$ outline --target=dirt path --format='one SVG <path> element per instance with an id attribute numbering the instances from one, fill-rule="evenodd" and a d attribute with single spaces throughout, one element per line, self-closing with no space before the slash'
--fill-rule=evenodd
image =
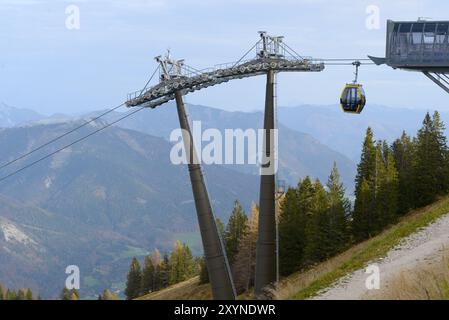
<path id="1" fill-rule="evenodd" d="M 388 289 L 389 279 L 392 279 L 399 274 L 408 270 L 412 270 L 422 263 L 432 263 L 441 259 L 444 249 L 449 249 L 449 214 L 448 214 L 427 227 L 405 239 L 402 244 L 391 250 L 386 257 L 378 261 L 374 261 L 370 263 L 378 266 L 380 273 L 380 290 L 368 290 L 365 283 L 367 278 L 371 275 L 365 273 L 366 269 L 359 270 L 342 279 L 325 292 L 321 293 L 313 299 L 320 300 L 353 300 L 370 299 L 370 296 L 381 296 L 382 290 Z"/>

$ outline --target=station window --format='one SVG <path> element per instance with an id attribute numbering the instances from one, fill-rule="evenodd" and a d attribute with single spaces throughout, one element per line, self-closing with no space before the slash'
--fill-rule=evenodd
<path id="1" fill-rule="evenodd" d="M 421 45 L 423 40 L 423 36 L 424 24 L 422 23 L 415 23 L 417 24 L 413 24 L 411 31 L 412 33 L 411 37 L 411 41 L 413 45 Z"/>
<path id="2" fill-rule="evenodd" d="M 447 23 L 440 23 L 439 25 L 438 23 L 436 34 L 436 44 L 442 44 L 447 43 L 447 39 L 449 24 Z"/>
<path id="3" fill-rule="evenodd" d="M 424 28 L 424 24 L 422 23 L 414 23 L 412 27 L 412 31 L 410 32 L 417 33 L 422 33 Z"/>
<path id="4" fill-rule="evenodd" d="M 436 29 L 436 24 L 434 23 L 430 23 L 432 24 L 426 24 L 424 30 L 425 33 L 435 33 Z"/>
<path id="5" fill-rule="evenodd" d="M 400 32 L 403 33 L 409 33 L 411 29 L 412 25 L 411 23 L 404 23 L 400 25 Z"/>

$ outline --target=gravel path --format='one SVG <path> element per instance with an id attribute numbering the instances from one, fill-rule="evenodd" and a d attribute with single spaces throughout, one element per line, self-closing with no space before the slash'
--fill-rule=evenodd
<path id="1" fill-rule="evenodd" d="M 443 249 L 449 249 L 449 214 L 442 217 L 434 223 L 405 239 L 402 244 L 391 250 L 385 258 L 370 263 L 378 266 L 380 271 L 380 290 L 387 288 L 389 280 L 403 271 L 414 269 L 418 264 L 435 262 L 441 258 Z M 369 299 L 370 295 L 379 293 L 379 290 L 368 290 L 365 284 L 366 280 L 370 275 L 365 273 L 366 269 L 362 269 L 356 271 L 339 281 L 333 286 L 325 292 L 320 293 L 318 296 L 314 297 L 315 300 L 354 300 Z"/>

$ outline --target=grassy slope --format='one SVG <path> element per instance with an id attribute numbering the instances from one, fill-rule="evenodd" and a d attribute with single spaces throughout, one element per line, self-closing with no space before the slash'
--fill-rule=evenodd
<path id="1" fill-rule="evenodd" d="M 193 278 L 178 284 L 169 287 L 160 291 L 146 295 L 136 300 L 209 300 L 213 297 L 211 295 L 210 284 L 199 285 L 199 277 L 195 277 Z"/>
<path id="2" fill-rule="evenodd" d="M 283 280 L 275 293 L 277 298 L 282 299 L 306 299 L 315 295 L 320 291 L 330 286 L 336 281 L 350 273 L 366 266 L 370 261 L 384 257 L 392 249 L 400 243 L 402 239 L 416 232 L 425 227 L 449 212 L 449 197 L 446 197 L 433 204 L 424 208 L 414 211 L 405 217 L 401 219 L 399 223 L 389 228 L 377 236 L 353 247 L 343 253 L 304 272 L 295 274 Z"/>
<path id="3" fill-rule="evenodd" d="M 399 223 L 389 228 L 379 235 L 362 243 L 356 245 L 339 255 L 313 267 L 307 271 L 296 273 L 282 280 L 277 289 L 273 294 L 276 299 L 306 299 L 312 297 L 320 291 L 328 287 L 341 278 L 352 272 L 364 267 L 371 261 L 383 257 L 393 248 L 400 243 L 402 239 L 412 234 L 425 227 L 449 212 L 449 196 L 448 196 L 429 206 L 412 212 L 407 216 L 401 219 Z M 210 285 L 199 285 L 199 278 L 194 278 L 155 293 L 150 294 L 140 298 L 142 300 L 171 300 L 194 299 L 211 299 Z M 243 300 L 250 297 L 242 296 Z"/>

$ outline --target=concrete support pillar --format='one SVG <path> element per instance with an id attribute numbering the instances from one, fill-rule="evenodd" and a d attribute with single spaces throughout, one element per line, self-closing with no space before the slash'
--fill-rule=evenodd
<path id="1" fill-rule="evenodd" d="M 270 135 L 275 128 L 275 116 L 274 112 L 275 102 L 275 72 L 271 70 L 267 73 L 266 95 L 264 121 L 264 131 L 263 152 L 264 162 L 261 169 L 259 212 L 259 227 L 257 243 L 256 256 L 255 291 L 255 298 L 263 299 L 263 291 L 265 287 L 275 282 L 277 277 L 276 246 L 276 228 L 275 205 L 275 152 L 276 148 L 275 143 L 276 139 L 271 139 Z"/>
<path id="2" fill-rule="evenodd" d="M 188 161 L 188 166 L 192 187 L 205 256 L 207 266 L 214 300 L 236 300 L 236 295 L 232 276 L 222 240 L 217 228 L 203 176 L 200 164 L 199 164 L 183 100 L 182 92 L 178 91 L 175 95 L 180 126 L 183 131 L 183 139 Z"/>

